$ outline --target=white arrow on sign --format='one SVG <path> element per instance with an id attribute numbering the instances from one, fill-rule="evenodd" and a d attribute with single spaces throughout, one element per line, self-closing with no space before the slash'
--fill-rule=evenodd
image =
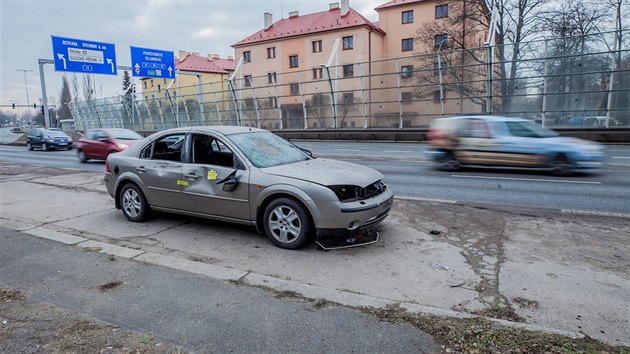
<path id="1" fill-rule="evenodd" d="M 62 60 L 64 69 L 65 71 L 67 68 L 67 66 L 65 58 L 63 54 L 59 54 L 59 52 L 57 55 L 59 60 Z"/>
<path id="2" fill-rule="evenodd" d="M 138 63 L 136 63 L 134 67 L 135 69 L 136 74 L 139 75 L 140 73 L 140 67 Z"/>
<path id="3" fill-rule="evenodd" d="M 172 75 L 172 67 L 169 66 L 168 69 L 169 73 L 169 77 L 173 76 Z"/>
<path id="4" fill-rule="evenodd" d="M 111 68 L 113 74 L 114 72 L 114 66 L 112 60 L 112 59 L 107 58 L 106 61 L 107 59 L 107 63 L 111 65 Z"/>

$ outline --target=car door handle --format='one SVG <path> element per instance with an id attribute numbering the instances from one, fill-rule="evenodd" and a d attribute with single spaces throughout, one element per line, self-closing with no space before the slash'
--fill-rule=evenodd
<path id="1" fill-rule="evenodd" d="M 147 169 L 143 166 L 140 166 L 136 168 L 137 171 L 141 173 L 145 172 L 146 170 Z"/>
<path id="2" fill-rule="evenodd" d="M 200 177 L 195 173 L 194 172 L 188 173 L 183 176 L 191 180 L 195 180 Z"/>

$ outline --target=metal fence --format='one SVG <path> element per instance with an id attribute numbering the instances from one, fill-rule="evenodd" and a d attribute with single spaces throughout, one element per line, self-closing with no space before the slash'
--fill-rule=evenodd
<path id="1" fill-rule="evenodd" d="M 630 127 L 630 47 L 628 43 L 629 32 L 623 32 L 624 41 L 620 47 L 615 31 L 586 36 L 539 40 L 520 44 L 518 48 L 509 45 L 459 50 L 445 50 L 399 58 L 326 67 L 322 66 L 301 70 L 250 77 L 237 73 L 236 79 L 190 87 L 183 87 L 69 103 L 78 130 L 100 127 L 122 127 L 138 130 L 155 130 L 194 125 L 237 125 L 276 129 L 295 129 L 394 128 L 424 128 L 436 117 L 466 114 L 488 113 L 526 117 L 549 127 Z M 519 53 L 517 61 L 511 59 L 515 50 Z"/>

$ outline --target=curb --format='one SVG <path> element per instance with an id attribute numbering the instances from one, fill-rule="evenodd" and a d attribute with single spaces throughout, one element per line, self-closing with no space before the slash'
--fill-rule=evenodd
<path id="1" fill-rule="evenodd" d="M 91 240 L 32 225 L 25 224 L 11 220 L 0 218 L 0 227 L 80 248 L 90 248 L 97 252 L 155 265 L 166 267 L 221 280 L 233 281 L 241 284 L 260 287 L 280 292 L 293 292 L 310 299 L 321 299 L 344 306 L 355 307 L 369 307 L 383 309 L 389 306 L 397 305 L 411 313 L 460 319 L 469 318 L 483 318 L 506 327 L 523 329 L 565 336 L 571 338 L 584 338 L 585 334 L 530 324 L 509 321 L 485 317 L 472 314 L 427 306 L 414 303 L 394 301 L 351 292 L 320 287 L 296 282 L 227 267 L 207 264 L 174 257 Z M 608 344 L 617 345 L 630 345 L 626 343 L 617 342 Z"/>

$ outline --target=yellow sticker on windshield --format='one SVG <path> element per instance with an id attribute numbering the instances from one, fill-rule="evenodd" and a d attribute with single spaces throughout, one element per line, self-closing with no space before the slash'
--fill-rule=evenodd
<path id="1" fill-rule="evenodd" d="M 177 185 L 181 186 L 185 186 L 185 187 L 189 185 L 189 182 L 184 180 L 177 180 Z"/>
<path id="2" fill-rule="evenodd" d="M 217 171 L 213 170 L 209 170 L 207 174 L 207 179 L 210 180 L 216 180 L 217 178 Z"/>

